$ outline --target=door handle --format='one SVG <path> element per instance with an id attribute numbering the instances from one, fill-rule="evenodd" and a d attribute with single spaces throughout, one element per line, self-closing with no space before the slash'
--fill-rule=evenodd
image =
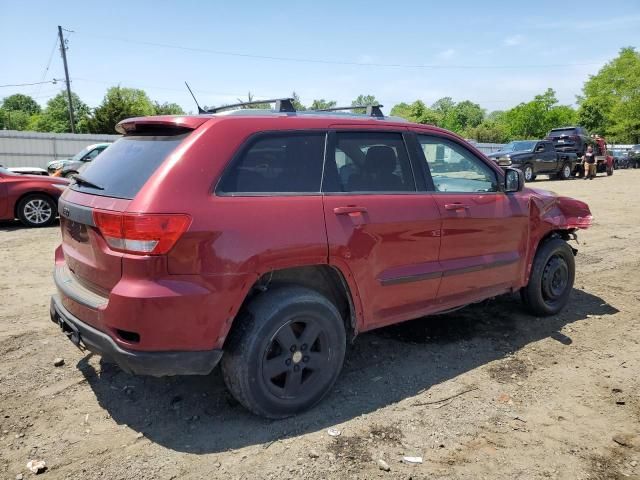
<path id="1" fill-rule="evenodd" d="M 451 204 L 445 204 L 444 206 L 445 210 L 460 211 L 464 210 L 468 210 L 470 207 L 469 205 L 465 205 L 460 203 L 453 203 Z"/>
<path id="2" fill-rule="evenodd" d="M 360 214 L 368 212 L 366 211 L 368 210 L 364 207 L 360 206 L 345 206 L 341 207 L 335 207 L 333 210 L 335 215 L 342 215 L 346 214 L 350 215 L 355 214 Z"/>

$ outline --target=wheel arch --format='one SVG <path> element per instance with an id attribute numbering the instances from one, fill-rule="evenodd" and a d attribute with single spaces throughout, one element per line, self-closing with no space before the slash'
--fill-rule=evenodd
<path id="1" fill-rule="evenodd" d="M 358 312 L 362 309 L 357 309 L 351 287 L 344 274 L 338 267 L 326 264 L 311 265 L 290 267 L 271 270 L 260 275 L 249 289 L 237 313 L 232 322 L 223 344 L 223 348 L 230 336 L 229 334 L 237 323 L 242 321 L 242 316 L 246 310 L 245 306 L 259 296 L 268 294 L 269 290 L 282 286 L 296 285 L 311 289 L 328 298 L 337 308 L 343 318 L 348 340 L 353 340 L 358 333 Z"/>
<path id="2" fill-rule="evenodd" d="M 537 253 L 539 251 L 543 244 L 552 239 L 558 238 L 567 241 L 573 239 L 575 234 L 575 229 L 552 229 L 547 232 L 538 239 L 537 242 L 532 245 L 531 252 L 528 258 L 523 284 L 526 285 L 529 281 L 534 260 Z M 577 255 L 578 250 L 570 245 L 569 245 L 573 252 L 574 256 Z"/>

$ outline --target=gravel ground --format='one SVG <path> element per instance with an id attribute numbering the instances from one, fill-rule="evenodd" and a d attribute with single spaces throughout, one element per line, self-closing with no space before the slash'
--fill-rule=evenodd
<path id="1" fill-rule="evenodd" d="M 48 319 L 53 249 L 59 241 L 58 227 L 28 231 L 15 223 L 0 223 L 0 378 L 0 478 L 33 477 L 26 467 L 28 460 L 41 459 L 47 463 L 42 478 L 123 479 L 379 478 L 640 479 L 640 398 L 638 393 L 640 366 L 640 252 L 640 215 L 637 204 L 640 170 L 626 170 L 591 181 L 537 181 L 532 185 L 588 201 L 595 217 L 595 227 L 580 234 L 576 284 L 568 307 L 558 316 L 541 319 L 525 314 L 516 297 L 502 297 L 446 315 L 421 319 L 362 335 L 348 352 L 345 368 L 333 392 L 314 410 L 285 421 L 267 421 L 249 414 L 227 394 L 218 369 L 209 377 L 148 378 L 131 376 L 78 351 Z M 403 463 L 403 456 L 422 457 L 422 464 Z M 337 428 L 342 435 L 332 438 L 326 429 Z M 54 367 L 56 357 L 64 358 L 64 366 Z"/>

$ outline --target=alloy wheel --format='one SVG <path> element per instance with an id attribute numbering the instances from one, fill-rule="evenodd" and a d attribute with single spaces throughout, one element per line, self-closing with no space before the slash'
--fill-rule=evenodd
<path id="1" fill-rule="evenodd" d="M 39 198 L 36 198 L 26 203 L 23 210 L 24 216 L 28 221 L 36 225 L 44 224 L 50 220 L 53 212 L 50 204 L 44 200 Z"/>

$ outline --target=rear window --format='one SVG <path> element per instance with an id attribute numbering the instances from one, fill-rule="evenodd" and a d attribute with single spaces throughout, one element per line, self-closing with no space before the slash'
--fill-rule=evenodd
<path id="1" fill-rule="evenodd" d="M 73 183 L 70 189 L 96 195 L 128 199 L 133 199 L 138 192 L 159 166 L 167 157 L 182 141 L 188 134 L 174 136 L 127 136 L 118 140 L 98 156 L 84 169 L 80 173 L 81 177 L 103 189 L 97 188 L 86 183 Z"/>

